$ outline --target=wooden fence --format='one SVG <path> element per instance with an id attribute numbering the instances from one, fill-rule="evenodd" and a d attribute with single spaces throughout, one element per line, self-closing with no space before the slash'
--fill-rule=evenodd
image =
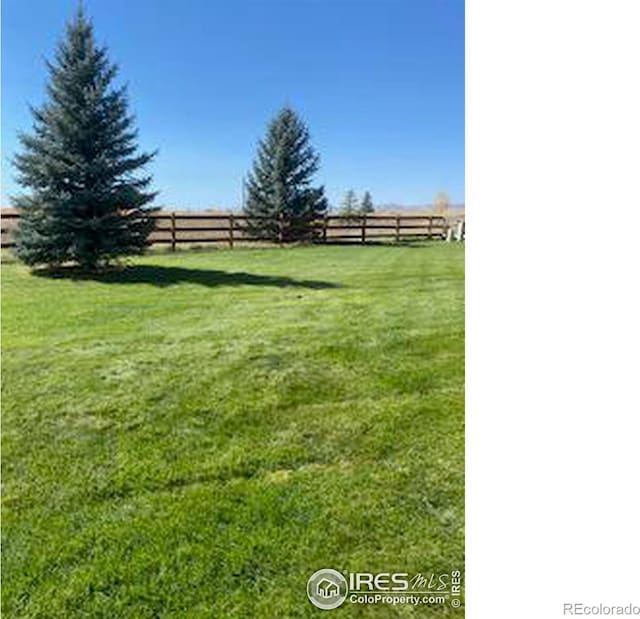
<path id="1" fill-rule="evenodd" d="M 429 239 L 445 240 L 450 226 L 446 217 L 435 215 L 384 215 L 373 214 L 364 216 L 350 217 L 329 215 L 312 223 L 315 231 L 313 243 L 341 243 L 398 242 Z M 249 218 L 243 215 L 228 214 L 160 212 L 153 215 L 155 227 L 149 238 L 150 245 L 162 244 L 169 245 L 174 251 L 178 245 L 225 244 L 230 248 L 247 243 L 264 242 L 268 239 L 254 237 L 249 234 L 247 224 Z M 10 247 L 14 245 L 12 233 L 18 223 L 19 213 L 9 211 L 2 213 L 1 239 L 3 247 Z"/>

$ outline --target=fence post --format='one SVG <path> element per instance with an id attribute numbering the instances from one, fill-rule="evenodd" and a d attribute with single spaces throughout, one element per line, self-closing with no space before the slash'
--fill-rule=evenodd
<path id="1" fill-rule="evenodd" d="M 361 237 L 361 243 L 365 245 L 366 239 L 366 228 L 367 216 L 365 213 L 362 218 Z"/>
<path id="2" fill-rule="evenodd" d="M 433 218 L 432 216 L 428 216 L 428 229 L 427 227 L 428 239 L 431 240 L 432 238 L 432 232 Z"/>
<path id="3" fill-rule="evenodd" d="M 230 213 L 229 218 L 229 245 L 230 249 L 233 249 L 234 245 L 234 234 L 233 236 L 234 228 L 234 217 L 233 213 Z"/>
<path id="4" fill-rule="evenodd" d="M 396 243 L 400 243 L 400 216 L 396 214 L 395 223 L 395 239 Z"/>
<path id="5" fill-rule="evenodd" d="M 323 218 L 322 240 L 322 241 L 325 245 L 327 241 L 328 216 L 325 214 Z"/>
<path id="6" fill-rule="evenodd" d="M 464 234 L 464 221 L 459 221 L 457 224 L 456 236 L 456 240 L 460 242 L 463 240 Z"/>
<path id="7" fill-rule="evenodd" d="M 171 250 L 174 251 L 176 250 L 176 223 L 175 212 L 171 212 Z"/>

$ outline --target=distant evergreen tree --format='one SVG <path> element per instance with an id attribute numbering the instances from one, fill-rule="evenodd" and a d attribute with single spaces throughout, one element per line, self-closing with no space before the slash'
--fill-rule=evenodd
<path id="1" fill-rule="evenodd" d="M 311 187 L 313 175 L 319 170 L 319 157 L 311 145 L 309 132 L 305 124 L 291 108 L 285 106 L 269 124 L 265 138 L 260 141 L 256 158 L 246 183 L 247 200 L 244 212 L 249 217 L 248 224 L 249 232 L 254 236 L 275 240 L 294 241 L 314 238 L 315 233 L 313 222 L 327 212 L 327 201 L 324 194 L 324 187 Z"/>
<path id="2" fill-rule="evenodd" d="M 21 215 L 16 241 L 16 255 L 28 265 L 46 264 L 52 266 L 71 261 L 88 270 L 94 270 L 123 255 L 143 253 L 146 240 L 153 226 L 148 205 L 157 194 L 148 191 L 151 176 L 136 176 L 137 171 L 151 161 L 155 154 L 138 154 L 136 144 L 137 132 L 133 127 L 133 118 L 127 114 L 126 89 L 110 87 L 118 68 L 109 62 L 106 48 L 96 46 L 92 24 L 80 7 L 74 19 L 67 25 L 66 36 L 58 45 L 53 63 L 47 63 L 50 79 L 47 89 L 48 101 L 39 109 L 32 109 L 34 120 L 33 135 L 22 134 L 19 138 L 24 150 L 14 158 L 19 183 L 31 191 L 12 200 Z"/>
<path id="3" fill-rule="evenodd" d="M 367 191 L 365 191 L 360 207 L 360 212 L 364 214 L 373 213 L 375 210 L 372 200 L 371 194 Z"/>
<path id="4" fill-rule="evenodd" d="M 352 189 L 348 189 L 345 193 L 342 200 L 340 212 L 340 215 L 347 217 L 351 217 L 359 214 L 359 205 L 357 197 L 355 191 Z"/>

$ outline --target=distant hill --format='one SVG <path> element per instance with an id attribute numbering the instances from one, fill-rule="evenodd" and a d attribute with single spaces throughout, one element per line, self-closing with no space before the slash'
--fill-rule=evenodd
<path id="1" fill-rule="evenodd" d="M 374 214 L 395 215 L 429 215 L 434 214 L 434 208 L 432 204 L 414 205 L 405 205 L 391 203 L 376 205 Z M 449 211 L 444 215 L 451 219 L 456 219 L 465 218 L 465 204 L 450 205 Z"/>
<path id="2" fill-rule="evenodd" d="M 434 214 L 433 205 L 429 204 L 415 205 L 404 205 L 392 203 L 375 205 L 375 214 L 404 215 L 421 215 Z M 162 211 L 179 213 L 204 212 L 214 214 L 226 214 L 239 211 L 236 209 L 226 209 L 222 207 L 192 208 L 183 206 L 164 205 L 160 207 Z M 465 204 L 451 205 L 448 216 L 457 218 L 465 216 Z M 17 210 L 7 207 L 0 207 L 0 214 L 16 214 Z"/>
<path id="3" fill-rule="evenodd" d="M 406 205 L 394 203 L 388 203 L 376 205 L 376 210 L 384 211 L 413 212 L 417 211 L 422 212 L 433 212 L 433 204 Z M 458 212 L 460 211 L 464 211 L 466 205 L 462 204 L 455 204 L 450 206 L 450 210 Z"/>

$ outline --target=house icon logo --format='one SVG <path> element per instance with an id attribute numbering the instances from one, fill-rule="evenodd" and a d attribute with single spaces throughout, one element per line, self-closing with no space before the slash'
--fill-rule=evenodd
<path id="1" fill-rule="evenodd" d="M 331 569 L 320 569 L 313 574 L 309 579 L 307 585 L 307 595 L 312 604 L 321 609 L 327 610 L 334 609 L 342 605 L 346 598 L 348 593 L 348 586 L 345 577 L 338 571 Z"/>

